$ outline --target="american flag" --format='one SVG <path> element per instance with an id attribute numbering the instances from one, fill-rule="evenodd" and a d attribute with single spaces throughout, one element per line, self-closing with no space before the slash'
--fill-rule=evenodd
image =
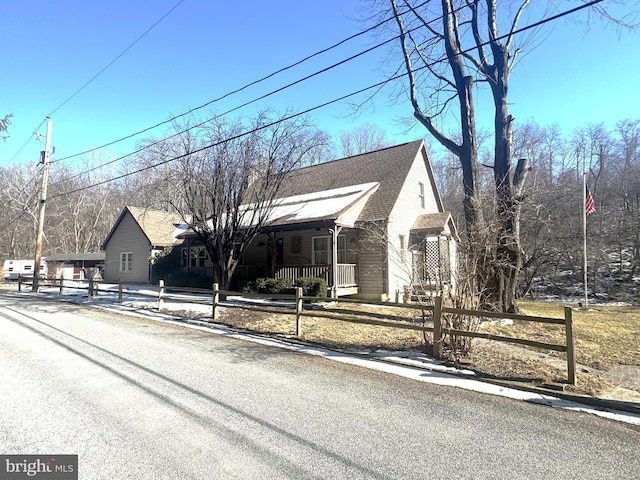
<path id="1" fill-rule="evenodd" d="M 594 200 L 589 190 L 588 186 L 585 185 L 586 189 L 585 206 L 586 215 L 591 215 L 589 214 L 596 212 Z"/>

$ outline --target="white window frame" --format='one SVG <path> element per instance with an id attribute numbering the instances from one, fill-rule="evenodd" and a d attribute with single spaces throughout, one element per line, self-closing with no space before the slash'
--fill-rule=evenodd
<path id="1" fill-rule="evenodd" d="M 405 263 L 407 259 L 407 239 L 406 235 L 402 234 L 399 235 L 400 253 L 400 262 Z"/>
<path id="2" fill-rule="evenodd" d="M 426 209 L 425 196 L 425 184 L 422 182 L 418 182 L 419 188 L 419 193 L 420 205 L 422 209 Z"/>
<path id="3" fill-rule="evenodd" d="M 133 258 L 133 252 L 121 252 L 120 257 L 120 272 L 132 272 L 133 270 L 132 266 Z"/>
<path id="4" fill-rule="evenodd" d="M 324 236 L 316 236 L 312 237 L 312 264 L 317 265 L 325 265 L 323 264 L 331 265 L 332 261 L 332 235 L 326 235 Z M 347 242 L 346 235 L 338 235 L 337 241 L 338 255 L 338 263 L 347 263 Z M 316 239 L 327 239 L 327 250 L 320 250 L 316 249 Z M 316 252 L 326 252 L 327 256 L 327 263 L 316 263 Z"/>

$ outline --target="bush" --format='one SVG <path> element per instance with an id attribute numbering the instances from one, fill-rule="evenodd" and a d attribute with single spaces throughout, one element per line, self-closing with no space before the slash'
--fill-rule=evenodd
<path id="1" fill-rule="evenodd" d="M 265 294 L 295 294 L 295 288 L 300 286 L 303 290 L 303 295 L 313 297 L 327 297 L 327 283 L 323 278 L 311 277 L 301 277 L 292 282 L 290 279 L 260 278 L 244 287 L 243 292 L 255 291 Z"/>
<path id="2" fill-rule="evenodd" d="M 212 287 L 212 280 L 202 275 L 191 272 L 182 271 L 178 270 L 170 273 L 165 277 L 165 285 L 169 286 L 190 287 L 194 288 L 211 289 Z"/>
<path id="3" fill-rule="evenodd" d="M 327 297 L 327 282 L 323 278 L 315 277 L 301 277 L 296 279 L 295 283 L 295 287 L 302 287 L 304 296 L 319 297 Z"/>
<path id="4" fill-rule="evenodd" d="M 296 292 L 293 289 L 293 283 L 290 279 L 260 278 L 255 281 L 255 288 L 259 293 L 274 294 L 292 294 Z"/>
<path id="5" fill-rule="evenodd" d="M 151 279 L 152 283 L 157 284 L 160 279 L 164 279 L 166 281 L 169 276 L 180 271 L 181 258 L 180 257 L 180 249 L 178 248 L 167 247 L 159 254 L 155 257 L 152 268 Z"/>
<path id="6" fill-rule="evenodd" d="M 163 251 L 155 257 L 152 268 L 151 283 L 158 284 L 159 280 L 164 280 L 167 286 L 187 287 L 209 289 L 212 287 L 212 280 L 201 274 L 186 271 L 181 268 L 181 252 L 179 248 L 166 247 Z"/>

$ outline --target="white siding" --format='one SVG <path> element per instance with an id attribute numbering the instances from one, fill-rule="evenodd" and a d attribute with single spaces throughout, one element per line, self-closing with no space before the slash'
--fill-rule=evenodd
<path id="1" fill-rule="evenodd" d="M 148 283 L 150 264 L 149 258 L 151 254 L 151 245 L 133 217 L 127 212 L 113 233 L 105 249 L 105 257 L 104 280 L 107 282 L 118 282 L 120 278 L 125 283 Z M 121 253 L 130 252 L 133 254 L 132 263 L 132 270 L 128 272 L 120 272 L 120 263 Z"/>
<path id="2" fill-rule="evenodd" d="M 388 256 L 388 294 L 391 299 L 395 299 L 396 291 L 402 295 L 404 287 L 410 284 L 411 280 L 412 265 L 410 251 L 402 257 L 401 250 L 400 237 L 405 236 L 405 246 L 409 249 L 410 230 L 419 215 L 439 212 L 435 194 L 432 189 L 428 172 L 422 155 L 419 153 L 411 167 L 403 186 L 390 215 L 388 227 L 388 237 L 389 241 Z M 424 184 L 424 210 L 421 206 L 420 188 L 419 183 Z"/>
<path id="3" fill-rule="evenodd" d="M 344 225 L 349 227 L 353 227 L 358 219 L 361 213 L 368 201 L 370 197 L 379 187 L 375 187 L 360 199 L 346 211 L 341 214 L 337 221 L 340 225 Z"/>

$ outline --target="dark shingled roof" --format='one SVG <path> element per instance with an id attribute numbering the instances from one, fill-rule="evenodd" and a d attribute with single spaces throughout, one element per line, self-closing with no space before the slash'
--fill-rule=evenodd
<path id="1" fill-rule="evenodd" d="M 411 230 L 419 230 L 426 229 L 430 230 L 435 229 L 444 229 L 447 225 L 451 216 L 449 212 L 441 212 L 437 213 L 433 213 L 420 215 L 416 220 Z"/>
<path id="2" fill-rule="evenodd" d="M 310 193 L 372 182 L 380 182 L 378 190 L 372 195 L 360 216 L 359 221 L 381 220 L 388 217 L 401 190 L 410 168 L 423 145 L 422 139 L 392 147 L 294 170 L 290 172 L 284 180 L 277 197 L 285 197 Z"/>
<path id="3" fill-rule="evenodd" d="M 411 230 L 414 231 L 423 231 L 428 230 L 436 232 L 442 232 L 448 226 L 453 236 L 457 239 L 458 237 L 457 229 L 450 212 L 440 212 L 436 213 L 432 213 L 420 215 L 414 223 Z"/>

